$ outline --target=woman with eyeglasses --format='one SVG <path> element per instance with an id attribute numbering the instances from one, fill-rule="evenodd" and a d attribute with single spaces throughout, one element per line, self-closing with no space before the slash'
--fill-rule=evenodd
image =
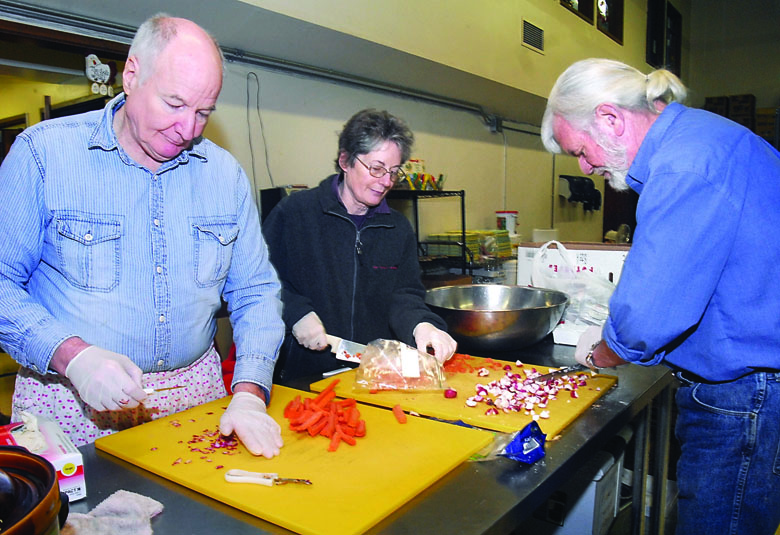
<path id="1" fill-rule="evenodd" d="M 385 198 L 396 182 L 404 177 L 402 166 L 411 154 L 413 134 L 402 120 L 384 111 L 369 109 L 358 112 L 349 119 L 341 132 L 335 165 L 337 173 L 325 178 L 317 187 L 298 192 L 282 200 L 262 223 L 272 263 L 276 268 L 282 284 L 283 317 L 288 331 L 276 366 L 275 382 L 280 384 L 344 367 L 346 363 L 333 358 L 325 333 L 364 344 L 379 338 L 398 340 L 433 354 L 442 363 L 455 353 L 456 343 L 445 331 L 446 323 L 426 307 L 418 260 L 416 236 L 406 217 L 389 207 Z"/>

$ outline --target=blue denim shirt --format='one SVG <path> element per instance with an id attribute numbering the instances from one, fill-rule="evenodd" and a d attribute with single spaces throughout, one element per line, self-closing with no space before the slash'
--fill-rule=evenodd
<path id="1" fill-rule="evenodd" d="M 639 193 L 635 237 L 610 304 L 610 314 L 603 331 L 605 340 L 624 360 L 647 365 L 663 362 L 675 368 L 686 370 L 712 381 L 730 381 L 756 370 L 780 370 L 780 294 L 777 290 L 777 263 L 780 258 L 780 241 L 774 233 L 780 229 L 780 154 L 764 140 L 738 124 L 707 112 L 672 103 L 665 109 L 649 130 L 630 168 L 627 183 Z"/>
<path id="2" fill-rule="evenodd" d="M 130 357 L 145 373 L 175 369 L 191 364 L 207 350 L 216 332 L 215 316 L 223 296 L 227 303 L 238 353 L 233 382 L 251 381 L 270 391 L 272 371 L 285 330 L 281 318 L 280 284 L 268 256 L 249 182 L 237 161 L 226 151 L 205 139 L 198 139 L 191 148 L 153 172 L 135 163 L 118 144 L 112 125 L 114 112 L 125 103 L 122 93 L 99 111 L 42 122 L 20 133 L 0 169 L 0 230 L 0 345 L 23 366 L 45 374 L 57 345 L 71 336 Z"/>

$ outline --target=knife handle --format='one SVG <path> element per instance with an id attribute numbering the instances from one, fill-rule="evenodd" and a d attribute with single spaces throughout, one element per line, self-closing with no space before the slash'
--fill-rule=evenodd
<path id="1" fill-rule="evenodd" d="M 278 477 L 278 473 L 263 473 L 253 472 L 237 469 L 230 469 L 225 474 L 226 481 L 233 483 L 250 483 L 268 486 L 272 486 Z"/>

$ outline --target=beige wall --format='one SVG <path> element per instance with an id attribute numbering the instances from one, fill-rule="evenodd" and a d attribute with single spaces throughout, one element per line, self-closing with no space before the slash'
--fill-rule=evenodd
<path id="1" fill-rule="evenodd" d="M 550 228 L 553 157 L 543 150 L 538 136 L 516 132 L 491 133 L 478 116 L 469 113 L 369 91 L 251 68 L 235 63 L 228 66 L 226 79 L 217 109 L 206 131 L 206 136 L 232 151 L 252 176 L 252 167 L 247 124 L 246 93 L 249 86 L 251 105 L 249 111 L 255 160 L 253 181 L 256 189 L 271 187 L 266 167 L 259 120 L 254 105 L 257 85 L 251 72 L 260 79 L 263 133 L 268 146 L 269 164 L 275 185 L 302 184 L 313 186 L 334 170 L 338 133 L 347 119 L 355 112 L 366 107 L 385 109 L 407 120 L 417 137 L 413 157 L 425 160 L 427 170 L 433 174 L 446 174 L 446 189 L 466 191 L 467 224 L 469 228 L 495 228 L 495 210 L 519 210 L 518 232 L 529 238 L 532 227 Z M 426 200 L 421 211 L 421 224 L 424 234 L 459 228 L 459 206 L 454 199 Z M 598 238 L 602 227 L 599 221 L 586 221 L 590 239 Z"/>
<path id="2" fill-rule="evenodd" d="M 467 113 L 372 92 L 255 69 L 263 85 L 261 106 L 269 145 L 270 165 L 276 184 L 302 183 L 313 186 L 332 169 L 337 133 L 346 118 L 363 107 L 385 108 L 408 120 L 418 139 L 413 157 L 425 159 L 429 172 L 447 175 L 447 189 L 466 189 L 467 223 L 468 228 L 493 228 L 496 210 L 518 210 L 518 232 L 529 240 L 533 228 L 549 228 L 552 222 L 563 240 L 600 241 L 602 236 L 602 212 L 584 213 L 581 204 L 573 204 L 558 196 L 553 173 L 581 174 L 573 159 L 559 156 L 554 160 L 543 149 L 537 136 L 515 132 L 491 133 L 478 117 Z M 466 0 L 434 1 L 401 0 L 386 2 L 300 0 L 293 3 L 279 0 L 253 0 L 246 3 L 375 42 L 546 97 L 557 75 L 574 60 L 592 56 L 615 57 L 644 69 L 646 0 L 626 0 L 623 45 L 619 44 L 559 5 L 558 0 L 473 2 Z M 218 110 L 207 133 L 235 153 L 249 170 L 251 166 L 244 108 L 248 67 L 232 65 Z M 422 234 L 459 227 L 458 211 L 449 200 L 426 201 L 421 217 Z M 521 46 L 521 27 L 523 18 L 545 30 L 545 55 Z M 256 116 L 253 112 L 256 187 L 269 187 Z M 598 189 L 603 191 L 604 180 L 594 177 Z"/>
<path id="3" fill-rule="evenodd" d="M 619 44 L 560 5 L 559 0 L 395 0 L 391 2 L 368 2 L 361 0 L 241 0 L 247 3 L 382 44 L 539 95 L 546 96 L 560 72 L 573 61 L 588 57 L 614 57 L 642 69 L 646 68 L 645 53 L 646 0 L 625 0 L 623 45 Z M 545 31 L 545 55 L 540 54 L 523 46 L 521 32 L 523 18 Z M 685 15 L 690 0 L 676 0 Z"/>
<path id="4" fill-rule="evenodd" d="M 90 95 L 90 85 L 84 77 L 84 84 L 57 84 L 32 82 L 15 77 L 0 75 L 0 119 L 27 113 L 29 125 L 39 122 L 41 110 L 44 106 L 44 96 L 50 96 L 52 105 L 76 99 Z"/>
<path id="5" fill-rule="evenodd" d="M 262 141 L 267 142 L 270 168 L 276 185 L 300 183 L 312 186 L 333 170 L 337 134 L 347 117 L 364 107 L 384 108 L 408 120 L 418 139 L 413 156 L 425 160 L 429 173 L 447 175 L 447 189 L 466 189 L 467 223 L 469 228 L 493 228 L 496 210 L 519 210 L 518 231 L 528 240 L 533 228 L 557 227 L 563 240 L 600 241 L 602 236 L 601 212 L 584 213 L 581 204 L 571 204 L 557 196 L 557 174 L 580 174 L 575 161 L 567 157 L 552 157 L 542 149 L 538 136 L 508 130 L 492 134 L 478 115 L 420 101 L 235 63 L 228 66 L 222 95 L 206 135 L 235 154 L 253 180 L 255 189 L 270 187 Z M 644 61 L 646 0 L 625 0 L 624 43 L 620 45 L 552 0 L 396 0 L 392 2 L 367 2 L 360 0 L 252 0 L 249 4 L 372 41 L 545 97 L 560 72 L 574 60 L 590 56 L 615 57 L 647 71 Z M 423 234 L 459 227 L 459 212 L 450 199 L 426 201 L 421 220 Z M 521 28 L 523 18 L 545 30 L 545 55 L 521 46 Z M 255 104 L 256 82 L 249 74 L 255 72 L 261 83 L 260 105 L 265 129 L 261 132 Z M 675 0 L 687 24 L 689 0 Z M 604 181 L 594 176 L 597 188 L 603 191 Z M 250 130 L 253 150 L 250 154 Z"/>

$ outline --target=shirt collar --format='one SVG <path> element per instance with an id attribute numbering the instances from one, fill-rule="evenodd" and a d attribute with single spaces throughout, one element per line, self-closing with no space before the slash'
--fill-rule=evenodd
<path id="1" fill-rule="evenodd" d="M 650 177 L 650 163 L 651 159 L 658 150 L 665 137 L 668 130 L 676 119 L 686 108 L 684 105 L 673 102 L 667 106 L 651 126 L 642 142 L 630 167 L 626 180 L 627 184 L 639 194 Z"/>
<path id="2" fill-rule="evenodd" d="M 99 148 L 109 151 L 117 149 L 121 154 L 126 155 L 126 153 L 119 144 L 113 126 L 113 121 L 115 114 L 126 102 L 126 95 L 121 91 L 119 94 L 107 103 L 103 109 L 100 120 L 94 129 L 88 143 L 88 148 Z M 175 158 L 161 166 L 158 172 L 171 167 L 188 162 L 190 155 L 207 162 L 207 157 L 202 136 L 195 140 L 190 148 L 186 149 Z"/>

